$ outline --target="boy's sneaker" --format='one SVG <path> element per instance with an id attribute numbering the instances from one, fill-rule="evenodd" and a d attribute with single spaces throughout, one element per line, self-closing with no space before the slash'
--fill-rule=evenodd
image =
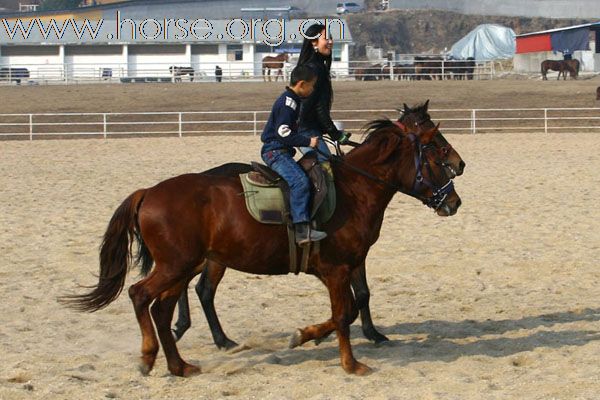
<path id="1" fill-rule="evenodd" d="M 311 229 L 308 222 L 302 223 L 294 224 L 295 232 L 295 237 L 297 245 L 302 245 L 306 244 L 310 242 L 314 242 L 319 241 L 327 237 L 327 233 L 317 230 Z"/>

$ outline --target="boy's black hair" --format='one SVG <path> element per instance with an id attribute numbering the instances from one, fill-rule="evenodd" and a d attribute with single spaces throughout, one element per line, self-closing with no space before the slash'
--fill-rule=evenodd
<path id="1" fill-rule="evenodd" d="M 315 78 L 317 75 L 316 71 L 312 68 L 306 65 L 299 65 L 294 68 L 291 73 L 290 82 L 290 86 L 294 86 L 300 81 L 309 81 Z"/>

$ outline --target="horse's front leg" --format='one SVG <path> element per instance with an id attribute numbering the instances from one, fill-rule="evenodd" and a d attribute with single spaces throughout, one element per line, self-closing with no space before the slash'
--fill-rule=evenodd
<path id="1" fill-rule="evenodd" d="M 370 300 L 370 292 L 367 283 L 365 261 L 359 267 L 352 271 L 351 279 L 351 283 L 357 307 L 359 309 L 363 333 L 366 338 L 378 344 L 384 342 L 389 341 L 389 339 L 378 331 L 374 326 L 370 312 L 369 302 Z"/>
<path id="2" fill-rule="evenodd" d="M 335 326 L 336 331 L 339 343 L 339 348 L 342 367 L 348 373 L 363 375 L 372 371 L 369 367 L 357 361 L 353 355 L 350 340 L 350 325 L 358 316 L 358 310 L 351 289 L 350 278 L 351 268 L 347 265 L 342 266 L 336 266 L 331 269 L 324 280 L 329 291 L 332 310 L 332 320 Z"/>
<path id="3" fill-rule="evenodd" d="M 173 329 L 172 328 L 172 333 L 176 341 L 182 338 L 185 333 L 191 326 L 191 321 L 187 288 L 183 290 L 181 295 L 177 302 L 178 314 L 178 318 Z"/>
<path id="4" fill-rule="evenodd" d="M 215 262 L 208 261 L 206 266 L 196 286 L 196 292 L 201 303 L 213 337 L 214 342 L 219 349 L 230 349 L 236 347 L 238 344 L 227 337 L 223 330 L 217 315 L 214 304 L 214 300 L 217 288 L 225 273 L 226 268 Z"/>

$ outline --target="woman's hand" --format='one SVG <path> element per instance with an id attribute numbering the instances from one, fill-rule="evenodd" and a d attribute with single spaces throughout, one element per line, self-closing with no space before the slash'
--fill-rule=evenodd
<path id="1" fill-rule="evenodd" d="M 310 142 L 310 147 L 315 148 L 318 146 L 319 141 L 319 137 L 311 137 Z"/>

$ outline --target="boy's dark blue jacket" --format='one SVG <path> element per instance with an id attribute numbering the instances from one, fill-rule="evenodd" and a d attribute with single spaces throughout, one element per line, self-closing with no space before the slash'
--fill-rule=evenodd
<path id="1" fill-rule="evenodd" d="M 276 100 L 272 108 L 269 118 L 260 138 L 264 144 L 261 150 L 261 154 L 269 151 L 283 149 L 289 150 L 293 155 L 295 152 L 294 147 L 306 147 L 310 145 L 310 138 L 302 135 L 298 134 L 298 120 L 301 100 L 299 96 L 286 86 L 286 91 Z"/>

